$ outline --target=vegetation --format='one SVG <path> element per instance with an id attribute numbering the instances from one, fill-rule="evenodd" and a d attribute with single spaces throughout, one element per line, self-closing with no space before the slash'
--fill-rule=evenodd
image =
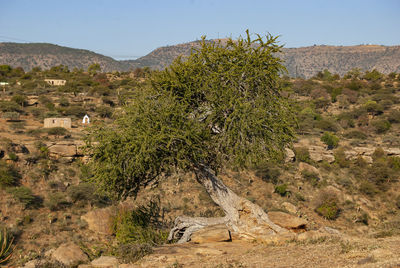
<path id="1" fill-rule="evenodd" d="M 9 234 L 7 230 L 8 229 L 3 228 L 2 232 L 0 232 L 0 264 L 3 264 L 7 262 L 12 256 L 13 251 L 15 248 L 13 245 L 14 238 L 11 236 Z"/>

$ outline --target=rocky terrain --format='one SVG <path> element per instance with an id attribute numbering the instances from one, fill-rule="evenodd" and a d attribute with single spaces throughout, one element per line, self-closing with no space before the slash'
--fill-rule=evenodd
<path id="1" fill-rule="evenodd" d="M 94 186 L 86 181 L 90 177 L 84 145 L 85 132 L 91 126 L 81 124 L 83 115 L 88 114 L 91 118 L 91 125 L 104 124 L 111 127 L 122 106 L 132 100 L 132 93 L 146 83 L 148 75 L 145 71 L 129 73 L 88 73 L 55 68 L 43 71 L 22 72 L 18 69 L 0 68 L 1 80 L 9 83 L 0 98 L 0 231 L 4 226 L 15 239 L 12 258 L 4 265 L 12 267 L 275 267 L 398 267 L 400 263 L 400 74 L 383 75 L 377 72 L 349 73 L 346 78 L 339 78 L 327 72 L 314 79 L 281 79 L 282 86 L 292 102 L 293 111 L 298 117 L 296 141 L 286 150 L 286 159 L 243 171 L 226 169 L 219 175 L 232 190 L 263 208 L 273 222 L 290 230 L 280 236 L 260 239 L 239 237 L 226 226 L 213 226 L 195 233 L 188 244 L 166 244 L 166 236 L 176 216 L 218 217 L 222 213 L 199 184 L 195 183 L 194 175 L 178 173 L 157 184 L 150 185 L 134 199 L 128 199 L 123 202 L 113 202 L 101 193 L 96 193 Z M 43 118 L 67 117 L 72 119 L 72 128 L 43 128 Z M 49 75 L 67 80 L 67 85 L 56 87 L 42 82 Z M 151 219 L 152 225 L 141 225 L 134 221 L 135 217 Z"/>
<path id="2" fill-rule="evenodd" d="M 113 59 L 87 50 L 75 49 L 49 44 L 34 44 L 0 43 L 0 64 L 6 64 L 16 67 L 21 67 L 28 72 L 34 67 L 39 67 L 45 69 L 62 64 L 67 66 L 71 69 L 76 68 L 85 70 L 93 63 L 99 63 L 103 72 L 134 70 L 132 69 L 139 68 L 149 67 L 153 69 L 162 69 L 169 65 L 175 58 L 181 55 L 189 55 L 192 48 L 196 48 L 200 42 L 195 41 L 171 46 L 162 47 L 158 48 L 146 55 L 135 60 L 118 61 Z M 392 72 L 400 72 L 400 46 L 361 45 L 357 46 L 323 46 L 316 46 L 296 48 L 284 48 L 281 56 L 288 71 L 288 75 L 292 77 L 298 77 L 309 78 L 316 75 L 318 72 L 326 69 L 332 73 L 336 73 L 342 76 L 349 71 L 355 68 L 363 70 L 371 70 L 375 69 L 383 73 L 388 74 Z"/>

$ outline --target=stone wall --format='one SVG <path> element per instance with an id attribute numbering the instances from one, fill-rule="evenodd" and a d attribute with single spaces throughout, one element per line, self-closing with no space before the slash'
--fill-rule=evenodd
<path id="1" fill-rule="evenodd" d="M 59 127 L 67 128 L 67 129 L 71 128 L 71 118 L 45 118 L 44 121 L 44 128 L 48 128 Z"/>

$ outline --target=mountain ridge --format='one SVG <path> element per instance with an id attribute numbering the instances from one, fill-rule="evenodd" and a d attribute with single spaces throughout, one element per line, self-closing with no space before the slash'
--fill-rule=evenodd
<path id="1" fill-rule="evenodd" d="M 168 66 L 179 55 L 189 55 L 192 48 L 198 46 L 200 41 L 195 41 L 168 46 L 159 47 L 148 54 L 135 60 L 116 60 L 112 58 L 89 50 L 72 48 L 46 43 L 0 43 L 0 64 L 5 64 L 15 67 L 21 67 L 25 70 L 29 70 L 36 66 L 46 69 L 62 64 L 67 66 L 71 69 L 76 68 L 86 70 L 89 65 L 93 63 L 99 63 L 103 71 L 107 72 L 114 71 L 128 71 L 137 68 L 149 67 L 155 69 L 162 69 Z M 400 45 L 392 46 L 372 45 L 337 46 L 325 45 L 316 45 L 307 47 L 291 48 L 283 48 L 282 53 L 278 55 L 283 59 L 289 75 L 293 77 L 301 77 L 308 78 L 313 76 L 320 71 L 326 69 L 333 73 L 337 73 L 343 75 L 352 69 L 357 68 L 364 70 L 369 70 L 376 69 L 383 73 L 400 72 Z"/>

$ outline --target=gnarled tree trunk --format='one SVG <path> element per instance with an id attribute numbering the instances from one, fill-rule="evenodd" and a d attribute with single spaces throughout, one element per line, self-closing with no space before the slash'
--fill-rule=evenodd
<path id="1" fill-rule="evenodd" d="M 212 218 L 190 217 L 181 216 L 176 218 L 174 228 L 170 231 L 169 240 L 175 239 L 179 239 L 178 243 L 183 243 L 189 241 L 192 233 L 207 226 L 221 224 L 225 224 L 238 236 L 252 239 L 259 238 L 257 239 L 269 238 L 279 233 L 284 233 L 288 231 L 272 222 L 262 208 L 246 199 L 239 196 L 230 189 L 218 178 L 214 174 L 211 170 L 204 166 L 200 166 L 195 171 L 197 181 L 204 186 L 206 190 L 214 202 L 221 207 L 226 216 L 219 218 Z"/>

